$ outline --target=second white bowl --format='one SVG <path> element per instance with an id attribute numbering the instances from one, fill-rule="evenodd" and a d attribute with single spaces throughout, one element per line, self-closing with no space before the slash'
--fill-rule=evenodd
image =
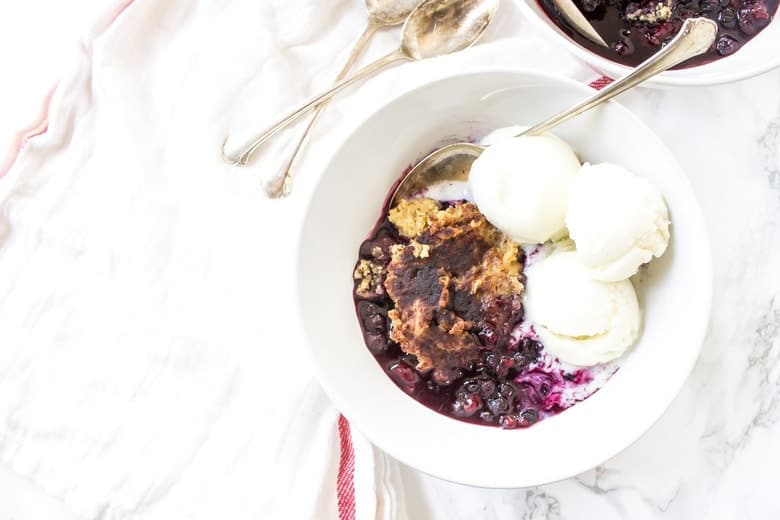
<path id="1" fill-rule="evenodd" d="M 776 68 L 780 66 L 780 23 L 776 18 L 771 23 L 734 54 L 709 63 L 688 68 L 664 72 L 648 80 L 645 84 L 652 86 L 671 86 L 678 87 L 712 85 L 732 82 L 749 78 Z M 546 35 L 552 43 L 562 46 L 587 63 L 597 71 L 613 78 L 617 78 L 629 72 L 630 68 L 605 58 L 581 46 L 559 29 L 542 9 L 537 0 L 514 0 L 526 17 Z"/>

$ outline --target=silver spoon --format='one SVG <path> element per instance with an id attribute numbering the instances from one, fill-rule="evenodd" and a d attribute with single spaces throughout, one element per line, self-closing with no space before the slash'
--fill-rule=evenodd
<path id="1" fill-rule="evenodd" d="M 492 20 L 498 8 L 499 0 L 425 0 L 408 17 L 403 27 L 401 44 L 398 49 L 361 69 L 351 76 L 342 80 L 326 91 L 316 96 L 290 113 L 268 129 L 260 133 L 252 132 L 236 134 L 228 137 L 223 146 L 223 155 L 226 161 L 233 164 L 239 164 L 259 146 L 276 133 L 312 109 L 354 83 L 367 77 L 396 62 L 427 59 L 463 50 L 477 41 Z"/>
<path id="2" fill-rule="evenodd" d="M 366 47 L 378 29 L 403 23 L 416 6 L 420 4 L 420 0 L 365 0 L 369 20 L 363 32 L 354 45 L 347 61 L 335 80 L 337 82 L 344 79 Z M 328 100 L 318 106 L 293 151 L 292 156 L 283 169 L 266 183 L 265 188 L 266 194 L 271 198 L 279 198 L 287 196 L 290 192 L 293 172 L 301 153 L 307 142 L 309 135 L 328 103 Z M 246 164 L 251 154 L 246 154 L 239 159 L 239 164 Z"/>
<path id="3" fill-rule="evenodd" d="M 517 135 L 539 135 L 591 109 L 648 79 L 688 59 L 706 52 L 714 43 L 718 30 L 717 23 L 706 18 L 687 19 L 677 36 L 656 54 L 638 66 L 631 72 L 599 91 L 584 101 Z M 419 162 L 401 181 L 392 196 L 389 207 L 392 207 L 397 200 L 415 195 L 429 186 L 444 181 L 466 181 L 472 164 L 481 154 L 486 147 L 464 142 L 446 146 L 430 154 Z"/>

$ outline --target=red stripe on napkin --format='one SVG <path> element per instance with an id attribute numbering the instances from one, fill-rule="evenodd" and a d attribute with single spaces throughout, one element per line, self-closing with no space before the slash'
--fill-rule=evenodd
<path id="1" fill-rule="evenodd" d="M 38 116 L 33 124 L 17 133 L 14 137 L 7 153 L 6 159 L 0 163 L 0 178 L 4 177 L 13 166 L 25 145 L 33 138 L 45 134 L 48 129 L 48 120 L 49 110 L 52 98 L 57 87 L 56 83 L 48 93 L 45 98 Z M 118 3 L 114 10 L 109 17 L 108 22 L 104 30 L 111 26 L 117 19 L 135 0 L 124 0 Z"/>
<path id="2" fill-rule="evenodd" d="M 52 98 L 56 90 L 56 83 L 47 94 L 36 119 L 29 127 L 17 132 L 12 141 L 6 159 L 0 164 L 0 178 L 2 178 L 11 168 L 27 142 L 34 137 L 45 134 L 48 129 L 48 114 Z"/>
<path id="3" fill-rule="evenodd" d="M 117 19 L 135 0 L 124 0 L 124 2 L 119 3 L 116 9 L 110 18 L 107 28 L 111 26 Z"/>
<path id="4" fill-rule="evenodd" d="M 354 451 L 352 443 L 351 431 L 348 421 L 340 415 L 338 423 L 340 446 L 340 459 L 337 480 L 337 496 L 339 520 L 355 520 L 356 516 L 355 491 L 354 484 Z"/>
<path id="5" fill-rule="evenodd" d="M 614 81 L 611 77 L 603 76 L 589 83 L 589 86 L 597 90 L 599 90 L 605 87 Z"/>

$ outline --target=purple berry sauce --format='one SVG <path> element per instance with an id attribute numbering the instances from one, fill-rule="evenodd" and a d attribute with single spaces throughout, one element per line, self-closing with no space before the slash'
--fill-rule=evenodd
<path id="1" fill-rule="evenodd" d="M 718 22 L 719 31 L 716 42 L 708 52 L 685 62 L 675 68 L 684 68 L 704 64 L 732 54 L 737 51 L 771 22 L 777 10 L 778 0 L 668 0 L 664 2 L 671 12 L 669 16 L 658 17 L 656 9 L 660 0 L 574 0 L 577 6 L 610 47 L 605 48 L 592 42 L 572 29 L 556 8 L 552 0 L 538 0 L 541 7 L 555 24 L 581 46 L 613 61 L 632 67 L 639 64 L 651 56 L 676 35 L 686 19 L 693 17 L 706 17 Z"/>
<path id="2" fill-rule="evenodd" d="M 389 339 L 390 321 L 386 315 L 394 304 L 383 291 L 368 297 L 357 295 L 357 281 L 353 290 L 356 312 L 366 345 L 383 370 L 397 386 L 413 398 L 429 408 L 454 419 L 471 423 L 511 429 L 528 427 L 545 418 L 559 413 L 591 395 L 618 369 L 612 365 L 587 369 L 566 366 L 545 353 L 532 328 L 522 321 L 522 309 L 500 309 L 501 301 L 483 309 L 483 318 L 472 332 L 478 337 L 481 347 L 477 361 L 464 368 L 437 367 L 426 372 L 416 370 L 417 358 L 403 352 L 398 344 Z M 359 260 L 368 260 L 385 266 L 390 262 L 390 246 L 406 242 L 387 219 L 386 203 L 381 218 L 368 238 L 360 245 Z M 458 204 L 462 201 L 449 201 L 444 204 Z"/>

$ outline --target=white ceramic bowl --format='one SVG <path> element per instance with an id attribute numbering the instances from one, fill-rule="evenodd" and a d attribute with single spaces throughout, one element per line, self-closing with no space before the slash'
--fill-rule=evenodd
<path id="1" fill-rule="evenodd" d="M 777 18 L 734 54 L 706 64 L 679 70 L 667 71 L 647 80 L 646 85 L 663 86 L 693 86 L 712 85 L 732 82 L 749 78 L 776 68 L 780 66 L 780 23 Z M 607 59 L 581 46 L 558 28 L 541 8 L 537 0 L 514 0 L 526 17 L 555 43 L 563 46 L 578 57 L 586 62 L 598 72 L 614 78 L 620 77 L 628 72 L 630 68 Z"/>
<path id="2" fill-rule="evenodd" d="M 646 326 L 640 341 L 626 360 L 622 369 L 594 396 L 564 412 L 524 430 L 505 430 L 459 422 L 430 410 L 401 391 L 385 375 L 363 343 L 352 300 L 352 273 L 359 247 L 376 222 L 387 191 L 401 171 L 441 141 L 480 135 L 504 125 L 533 123 L 591 93 L 588 87 L 574 82 L 522 71 L 492 70 L 454 76 L 424 85 L 388 103 L 371 115 L 349 136 L 325 167 L 312 194 L 301 231 L 297 261 L 297 297 L 304 338 L 320 382 L 340 411 L 376 445 L 406 464 L 447 480 L 485 487 L 519 487 L 536 485 L 566 478 L 598 465 L 633 443 L 659 418 L 683 385 L 699 353 L 709 316 L 711 292 L 711 259 L 702 215 L 689 183 L 669 151 L 641 121 L 620 105 L 611 103 L 562 126 L 557 133 L 573 145 L 584 161 L 615 161 L 650 179 L 665 195 L 673 220 L 673 240 L 668 252 L 654 263 L 638 285 Z"/>

